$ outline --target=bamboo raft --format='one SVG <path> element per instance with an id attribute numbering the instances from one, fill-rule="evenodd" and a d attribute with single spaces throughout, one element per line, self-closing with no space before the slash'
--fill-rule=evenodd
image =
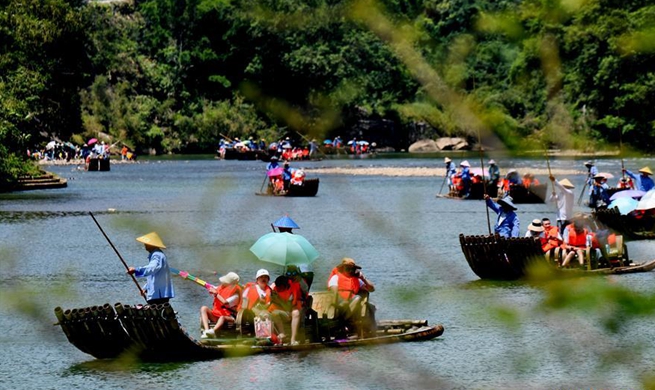
<path id="1" fill-rule="evenodd" d="M 267 196 L 276 196 L 299 197 L 311 197 L 316 196 L 319 188 L 319 178 L 311 178 L 309 179 L 305 179 L 302 185 L 289 185 L 288 191 L 284 194 L 275 194 L 273 190 L 272 185 L 269 184 L 267 187 L 266 192 L 257 192 L 256 195 Z"/>
<path id="2" fill-rule="evenodd" d="M 655 219 L 651 216 L 644 216 L 641 220 L 629 215 L 622 215 L 616 207 L 611 209 L 600 209 L 593 212 L 593 217 L 613 230 L 619 232 L 628 238 L 633 240 L 646 239 L 655 239 Z"/>
<path id="3" fill-rule="evenodd" d="M 173 309 L 168 303 L 160 305 L 131 306 L 117 303 L 113 306 L 108 303 L 100 306 L 64 310 L 60 307 L 55 308 L 54 312 L 63 331 L 70 343 L 82 351 L 99 359 L 109 359 L 116 358 L 124 354 L 133 354 L 142 360 L 152 362 L 193 361 L 214 359 L 231 356 L 240 356 L 264 353 L 273 353 L 341 347 L 348 347 L 434 339 L 441 335 L 444 329 L 441 325 L 429 326 L 426 320 L 401 320 L 379 321 L 376 336 L 367 338 L 342 338 L 325 336 L 314 341 L 310 340 L 298 345 L 274 345 L 262 344 L 253 338 L 240 338 L 208 340 L 199 341 L 192 337 L 179 322 Z"/>
<path id="4" fill-rule="evenodd" d="M 467 236 L 460 234 L 460 242 L 462 250 L 469 265 L 475 274 L 482 279 L 503 280 L 513 280 L 518 279 L 525 275 L 526 269 L 532 260 L 546 262 L 538 240 L 531 238 L 505 238 L 497 234 L 485 236 Z"/>
<path id="5" fill-rule="evenodd" d="M 556 268 L 557 263 L 553 261 L 547 261 L 537 239 L 523 237 L 519 238 L 506 238 L 498 235 L 478 236 L 465 236 L 460 233 L 460 243 L 464 254 L 469 265 L 475 274 L 482 279 L 495 280 L 515 280 L 524 277 L 528 267 L 537 263 L 548 264 L 557 272 L 565 274 L 605 275 L 610 274 L 621 274 L 647 272 L 655 269 L 655 260 L 643 263 L 630 263 L 627 259 L 627 251 L 625 255 L 626 262 L 620 261 L 618 267 L 607 264 L 601 265 L 596 261 L 590 261 L 589 269 L 572 268 L 568 269 Z"/>

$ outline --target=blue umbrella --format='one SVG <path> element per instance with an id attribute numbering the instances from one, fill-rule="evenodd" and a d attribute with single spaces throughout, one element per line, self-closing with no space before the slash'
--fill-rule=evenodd
<path id="1" fill-rule="evenodd" d="M 626 215 L 635 209 L 638 205 L 639 201 L 630 197 L 624 197 L 613 200 L 608 206 L 608 210 L 609 209 L 616 207 L 622 215 Z"/>
<path id="2" fill-rule="evenodd" d="M 323 141 L 323 144 L 332 144 L 332 141 L 328 139 L 327 139 Z"/>
<path id="3" fill-rule="evenodd" d="M 630 189 L 628 190 L 624 190 L 618 191 L 611 196 L 609 200 L 613 200 L 625 197 L 635 198 L 637 199 L 642 197 L 645 193 L 644 191 L 638 190 L 634 190 Z"/>

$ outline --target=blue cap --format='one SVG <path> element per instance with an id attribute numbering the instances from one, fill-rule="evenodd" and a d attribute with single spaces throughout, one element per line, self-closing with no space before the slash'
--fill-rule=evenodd
<path id="1" fill-rule="evenodd" d="M 273 226 L 280 228 L 285 228 L 298 229 L 300 228 L 291 218 L 286 215 L 285 215 L 273 223 Z"/>

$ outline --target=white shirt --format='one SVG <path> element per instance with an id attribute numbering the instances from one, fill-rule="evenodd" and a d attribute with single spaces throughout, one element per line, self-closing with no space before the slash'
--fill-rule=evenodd
<path id="1" fill-rule="evenodd" d="M 568 220 L 573 216 L 573 208 L 575 199 L 575 196 L 572 190 L 561 185 L 558 181 L 554 180 L 553 182 L 556 187 L 560 190 L 560 193 L 555 195 L 551 194 L 549 201 L 555 202 L 557 206 L 558 210 L 558 215 L 557 220 L 563 221 Z"/>

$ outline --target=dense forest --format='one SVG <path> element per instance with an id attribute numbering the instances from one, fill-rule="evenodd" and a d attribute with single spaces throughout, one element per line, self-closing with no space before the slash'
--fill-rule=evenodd
<path id="1" fill-rule="evenodd" d="M 607 142 L 628 144 L 645 151 L 655 147 L 655 57 L 655 6 L 632 0 L 350 0 L 139 0 L 115 2 L 89 2 L 81 0 L 0 0 L 0 176 L 5 179 L 24 169 L 25 150 L 54 138 L 79 143 L 90 137 L 103 136 L 141 151 L 184 153 L 213 151 L 220 136 L 274 139 L 291 133 L 316 138 L 362 134 L 383 144 L 403 149 L 418 138 L 460 135 L 513 150 L 536 145 L 583 149 Z"/>

